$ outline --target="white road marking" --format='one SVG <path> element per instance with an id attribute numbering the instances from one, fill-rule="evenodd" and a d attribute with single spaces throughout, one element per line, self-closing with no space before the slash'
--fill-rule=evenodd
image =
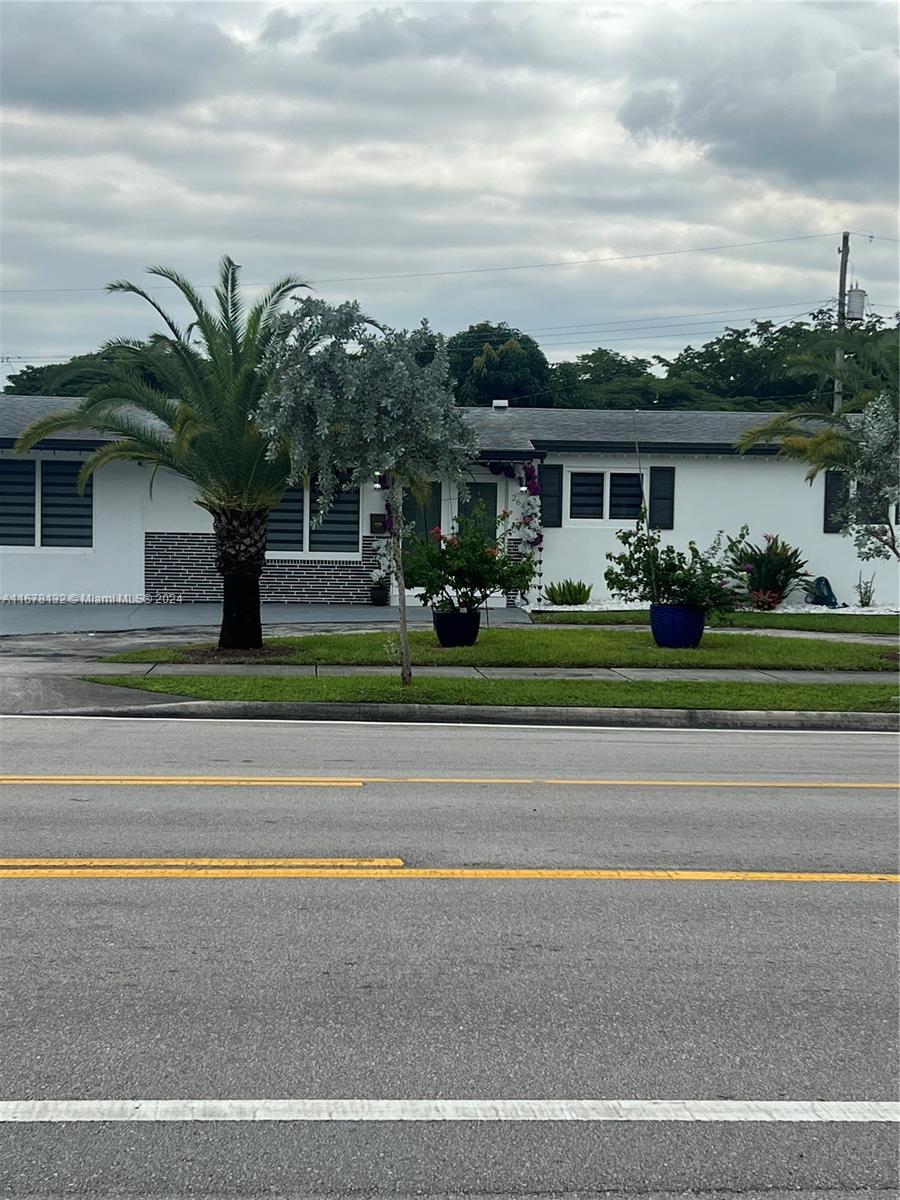
<path id="1" fill-rule="evenodd" d="M 537 725 L 518 723 L 417 721 L 413 722 L 388 722 L 392 728 L 417 729 L 439 728 L 464 732 L 473 728 L 489 730 L 539 730 L 566 733 L 576 733 L 582 731 L 610 733 L 630 733 L 706 736 L 727 734 L 743 736 L 755 735 L 770 736 L 826 736 L 834 739 L 836 731 L 842 737 L 900 737 L 900 731 L 884 730 L 835 730 L 710 728 L 592 725 Z M 0 714 L 0 720 L 75 721 L 108 721 L 175 724 L 206 723 L 217 725 L 240 724 L 285 726 L 293 724 L 339 726 L 372 727 L 383 731 L 385 722 L 332 719 L 210 717 L 136 716 L 105 716 L 21 714 Z"/>
<path id="2" fill-rule="evenodd" d="M 129 1100 L 25 1100 L 0 1102 L 0 1122 L 30 1123 L 47 1122 L 174 1122 L 196 1121 L 265 1122 L 465 1122 L 707 1122 L 870 1123 L 900 1122 L 900 1103 L 888 1101 L 684 1100 L 609 1099 L 555 1100 L 462 1099 L 456 1100 L 413 1099 L 133 1099 Z"/>

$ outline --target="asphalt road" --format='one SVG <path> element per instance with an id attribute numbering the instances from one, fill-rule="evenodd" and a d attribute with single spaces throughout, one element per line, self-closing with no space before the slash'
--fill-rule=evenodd
<path id="1" fill-rule="evenodd" d="M 897 888 L 886 883 L 564 878 L 337 878 L 1 878 L 0 890 L 0 1102 L 85 1100 L 136 1099 L 593 1100 L 756 1101 L 872 1102 L 897 1099 Z M 888 735 L 414 727 L 163 721 L 7 719 L 0 722 L 3 776 L 57 776 L 55 783 L 6 782 L 0 807 L 0 855 L 37 857 L 390 856 L 414 869 L 598 868 L 876 874 L 897 870 L 896 776 L 897 739 Z M 558 1120 L 25 1122 L 0 1124 L 0 1195 L 7 1197 L 593 1196 L 863 1198 L 897 1196 L 896 1127 L 874 1121 L 646 1120 L 627 1122 Z M 223 786 L 214 777 L 343 779 L 349 786 Z M 86 777 L 123 775 L 143 782 L 111 787 Z"/>

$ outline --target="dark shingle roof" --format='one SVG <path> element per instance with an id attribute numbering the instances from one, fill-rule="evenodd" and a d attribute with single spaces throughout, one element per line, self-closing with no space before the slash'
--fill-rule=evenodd
<path id="1" fill-rule="evenodd" d="M 76 408 L 80 402 L 80 398 L 70 397 L 0 394 L 0 446 L 7 447 L 12 446 L 21 434 L 36 421 L 52 414 Z M 109 439 L 102 431 L 82 430 L 68 430 L 45 438 L 36 448 L 73 449 L 91 450 Z M 134 408 L 131 412 L 152 425 L 154 419 Z"/>
<path id="2" fill-rule="evenodd" d="M 736 440 L 745 431 L 768 421 L 776 413 L 689 410 L 667 411 L 646 410 L 520 409 L 497 410 L 478 408 L 466 410 L 466 417 L 476 429 L 483 454 L 518 453 L 533 450 L 541 453 L 594 451 L 601 452 L 633 451 L 636 441 L 643 452 L 694 453 L 733 453 Z M 762 446 L 757 452 L 775 453 L 776 447 Z"/>
<path id="3" fill-rule="evenodd" d="M 636 440 L 641 451 L 665 453 L 733 453 L 734 443 L 745 430 L 764 423 L 775 413 L 683 410 L 672 411 L 511 408 L 502 411 L 485 408 L 464 409 L 465 416 L 477 432 L 482 455 L 497 458 L 532 458 L 556 452 L 607 452 L 634 451 Z M 69 397 L 0 395 L 0 445 L 11 445 L 31 423 L 48 414 L 75 407 L 80 401 Z M 101 432 L 75 431 L 51 436 L 45 444 L 60 448 L 89 448 L 105 440 Z M 754 453 L 775 453 L 776 446 L 759 446 Z"/>

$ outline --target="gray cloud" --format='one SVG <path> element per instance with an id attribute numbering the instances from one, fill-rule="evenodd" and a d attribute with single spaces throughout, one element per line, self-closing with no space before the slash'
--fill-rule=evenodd
<path id="1" fill-rule="evenodd" d="M 227 86 L 229 73 L 237 68 L 242 51 L 213 22 L 203 16 L 203 5 L 131 4 L 54 3 L 13 1 L 2 6 L 3 36 L 0 48 L 1 92 L 4 104 L 38 110 L 111 114 L 174 106 Z"/>
<path id="2" fill-rule="evenodd" d="M 765 23 L 739 5 L 396 4 L 53 4 L 12 2 L 0 6 L 4 27 L 4 220 L 0 228 L 6 288 L 96 287 L 117 276 L 136 278 L 151 261 L 171 262 L 197 281 L 210 281 L 217 258 L 227 250 L 260 283 L 290 269 L 315 280 L 588 258 L 853 228 L 889 232 L 895 212 L 887 133 L 895 117 L 882 7 L 767 5 Z M 407 326 L 426 314 L 447 333 L 487 316 L 534 329 L 590 321 L 600 324 L 689 311 L 823 299 L 835 290 L 834 246 L 826 240 L 592 267 L 320 285 L 333 300 L 355 295 L 378 317 Z M 140 304 L 96 293 L 3 296 L 5 353 L 86 350 L 114 334 L 147 332 L 153 321 Z M 854 239 L 854 265 L 874 299 L 890 302 L 896 287 L 893 248 Z M 547 351 L 560 358 L 612 338 L 608 329 L 547 338 Z M 671 352 L 682 335 L 660 328 L 652 336 L 622 335 L 622 350 Z"/>
<path id="3" fill-rule="evenodd" d="M 276 46 L 283 42 L 294 40 L 303 27 L 303 18 L 301 13 L 293 12 L 283 8 L 277 8 L 267 13 L 258 40 L 263 44 L 269 46 Z"/>
<path id="4" fill-rule="evenodd" d="M 702 146 L 709 160 L 746 173 L 775 177 L 811 190 L 825 185 L 837 196 L 853 182 L 878 185 L 884 197 L 894 194 L 897 175 L 897 80 L 894 23 L 886 5 L 765 5 L 765 22 L 760 22 L 760 6 L 712 5 L 699 10 L 695 20 L 663 29 L 647 29 L 629 77 L 635 85 L 617 111 L 618 120 L 633 134 L 676 138 Z"/>

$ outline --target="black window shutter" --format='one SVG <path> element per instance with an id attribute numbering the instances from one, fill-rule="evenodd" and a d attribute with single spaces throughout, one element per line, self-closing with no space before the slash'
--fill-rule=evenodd
<path id="1" fill-rule="evenodd" d="M 840 533 L 843 525 L 843 509 L 848 497 L 847 482 L 845 477 L 842 473 L 835 471 L 825 471 L 824 495 L 823 532 L 828 533 Z"/>
<path id="2" fill-rule="evenodd" d="M 93 502 L 92 495 L 93 479 L 89 479 L 83 495 L 79 494 L 77 483 L 82 464 L 78 461 L 46 459 L 41 463 L 41 545 L 48 546 L 90 547 L 92 543 L 93 523 Z"/>
<path id="3" fill-rule="evenodd" d="M 859 482 L 856 492 L 856 506 L 859 524 L 884 525 L 888 517 L 887 506 L 882 504 L 869 486 Z"/>
<path id="4" fill-rule="evenodd" d="M 2 459 L 0 463 L 0 545 L 35 545 L 35 464 L 33 460 L 20 460 Z"/>
<path id="5" fill-rule="evenodd" d="M 540 498 L 541 506 L 541 523 L 544 528 L 562 527 L 562 466 L 541 464 L 539 468 L 539 482 L 542 490 Z"/>
<path id="6" fill-rule="evenodd" d="M 674 505 L 675 467 L 651 467 L 649 474 L 649 526 L 655 529 L 674 529 Z"/>

